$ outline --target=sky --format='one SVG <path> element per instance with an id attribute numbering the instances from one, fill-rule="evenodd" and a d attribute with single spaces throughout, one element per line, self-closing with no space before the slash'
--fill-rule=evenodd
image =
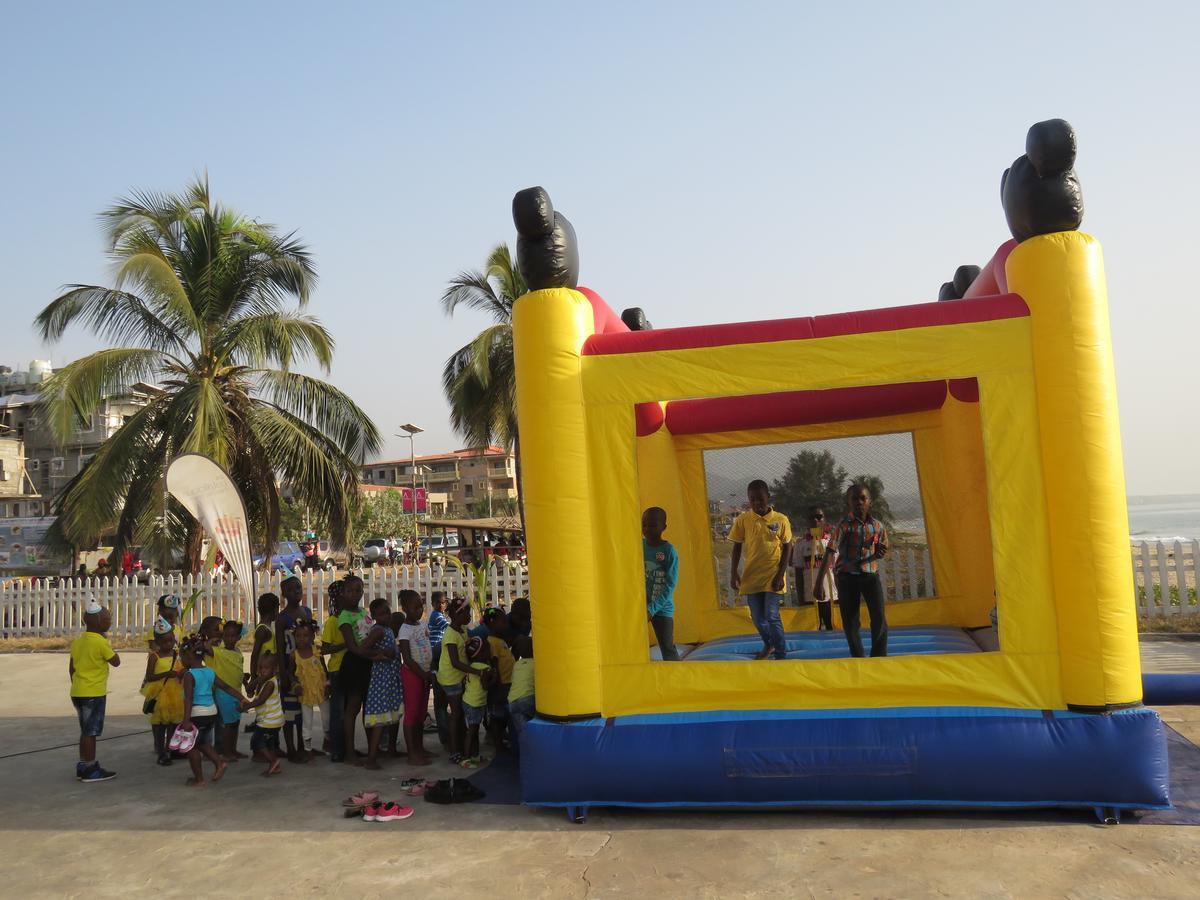
<path id="1" fill-rule="evenodd" d="M 448 424 L 439 378 L 444 359 L 488 323 L 480 314 L 443 315 L 437 302 L 449 277 L 482 264 L 493 245 L 515 239 L 509 208 L 515 190 L 541 183 L 577 229 L 583 282 L 616 307 L 642 306 L 656 327 L 810 315 L 932 300 L 959 263 L 984 263 L 1008 235 L 998 197 L 1000 172 L 1021 152 L 1030 123 L 1061 116 L 1076 126 L 1088 230 L 1105 248 L 1128 488 L 1131 494 L 1200 492 L 1192 449 L 1200 440 L 1193 390 L 1199 329 L 1192 208 L 1200 201 L 1197 33 L 1200 7 L 1186 4 L 1071 3 L 935 4 L 602 3 L 407 4 L 213 3 L 6 4 L 0 38 L 0 272 L 0 363 L 23 369 L 34 357 L 65 363 L 100 346 L 82 330 L 46 347 L 32 329 L 32 317 L 68 283 L 103 283 L 109 272 L 96 214 L 130 189 L 177 190 L 204 171 L 221 202 L 299 235 L 314 252 L 321 280 L 308 308 L 329 326 L 339 346 L 329 379 L 352 395 L 387 436 L 386 458 L 408 455 L 408 440 L 392 436 L 405 421 L 421 425 L 418 454 L 461 447 Z"/>

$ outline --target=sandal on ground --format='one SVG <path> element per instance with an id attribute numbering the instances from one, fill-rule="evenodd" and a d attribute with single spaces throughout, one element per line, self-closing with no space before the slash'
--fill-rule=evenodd
<path id="1" fill-rule="evenodd" d="M 346 808 L 361 808 L 377 802 L 380 796 L 378 792 L 370 791 L 361 791 L 346 798 L 342 801 L 342 806 Z"/>

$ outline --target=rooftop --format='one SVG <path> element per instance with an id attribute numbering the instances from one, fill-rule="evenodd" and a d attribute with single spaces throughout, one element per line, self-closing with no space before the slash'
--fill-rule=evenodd
<path id="1" fill-rule="evenodd" d="M 510 452 L 499 446 L 492 445 L 486 448 L 466 448 L 448 452 L 425 455 L 417 455 L 414 459 L 418 462 L 429 462 L 471 458 L 483 456 L 488 457 L 501 457 L 508 456 Z M 382 460 L 364 463 L 363 468 L 369 467 L 393 465 L 403 465 L 412 463 L 412 457 L 405 457 L 397 460 Z"/>

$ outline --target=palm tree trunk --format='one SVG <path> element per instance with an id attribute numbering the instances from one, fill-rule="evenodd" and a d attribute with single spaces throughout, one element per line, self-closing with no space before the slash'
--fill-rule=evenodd
<path id="1" fill-rule="evenodd" d="M 200 572 L 202 567 L 202 546 L 204 534 L 202 526 L 192 518 L 189 523 L 185 541 L 184 551 L 185 555 L 185 564 L 190 572 L 195 575 Z"/>

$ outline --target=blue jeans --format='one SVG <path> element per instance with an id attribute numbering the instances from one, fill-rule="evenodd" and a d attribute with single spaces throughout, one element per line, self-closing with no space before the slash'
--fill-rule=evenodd
<path id="1" fill-rule="evenodd" d="M 746 595 L 752 620 L 765 645 L 771 648 L 775 659 L 786 659 L 786 641 L 779 610 L 783 594 L 768 592 L 760 592 Z"/>
<path id="2" fill-rule="evenodd" d="M 105 719 L 106 705 L 106 695 L 97 697 L 72 697 L 72 702 L 76 709 L 82 737 L 100 737 L 102 733 Z"/>

